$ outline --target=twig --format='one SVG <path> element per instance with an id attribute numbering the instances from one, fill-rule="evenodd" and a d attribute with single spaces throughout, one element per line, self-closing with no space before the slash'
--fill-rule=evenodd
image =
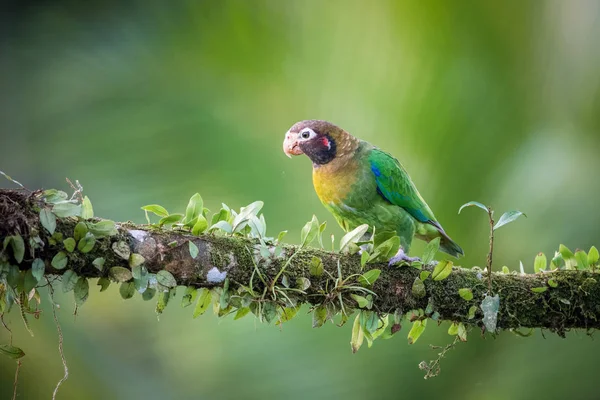
<path id="1" fill-rule="evenodd" d="M 490 226 L 489 247 L 489 251 L 487 257 L 487 261 L 486 265 L 488 272 L 488 286 L 489 294 L 492 295 L 492 259 L 493 255 L 494 235 L 494 226 L 493 211 L 491 207 L 487 207 L 489 219 Z"/>
<path id="2" fill-rule="evenodd" d="M 0 321 L 4 327 L 9 333 L 9 344 L 12 346 L 13 335 L 11 330 L 8 326 L 4 320 L 4 314 L 0 314 Z"/>
<path id="3" fill-rule="evenodd" d="M 17 394 L 17 390 L 19 373 L 22 361 L 22 360 L 19 359 L 17 362 L 17 366 L 15 374 L 14 382 L 13 387 L 13 395 L 12 400 L 16 400 Z"/>
<path id="4" fill-rule="evenodd" d="M 75 186 L 69 179 L 70 178 L 66 178 L 66 180 L 71 187 L 74 191 L 73 195 L 72 195 L 70 200 L 72 200 L 77 196 L 82 203 L 83 201 L 83 195 L 82 197 L 83 188 L 81 184 L 80 184 L 78 180 L 74 181 L 76 182 Z"/>
<path id="5" fill-rule="evenodd" d="M 51 300 L 53 316 L 57 329 L 59 340 L 59 351 L 64 369 L 64 375 L 58 382 L 53 392 L 52 399 L 55 400 L 58 390 L 62 383 L 68 379 L 69 372 L 63 349 L 63 336 L 59 321 L 56 312 L 56 306 L 54 300 L 54 289 L 50 284 L 49 288 Z"/>
<path id="6" fill-rule="evenodd" d="M 431 360 L 430 363 L 423 361 L 419 364 L 419 368 L 426 371 L 425 379 L 438 376 L 441 370 L 441 361 L 445 356 L 448 351 L 454 348 L 459 341 L 459 337 L 455 335 L 454 341 L 444 347 L 442 351 L 438 354 L 438 358 L 435 360 Z M 434 346 L 430 346 L 434 349 L 441 347 Z"/>
<path id="7" fill-rule="evenodd" d="M 20 188 L 29 192 L 32 192 L 23 185 L 19 182 L 15 180 L 11 177 L 2 171 L 0 171 L 1 176 L 2 175 L 8 180 L 20 186 Z"/>

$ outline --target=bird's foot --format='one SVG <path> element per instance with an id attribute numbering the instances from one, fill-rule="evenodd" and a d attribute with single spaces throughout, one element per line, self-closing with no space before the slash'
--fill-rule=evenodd
<path id="1" fill-rule="evenodd" d="M 390 267 L 396 265 L 408 264 L 409 265 L 414 262 L 421 261 L 419 257 L 411 257 L 406 254 L 402 248 L 400 248 L 394 257 L 392 257 L 389 261 L 389 265 Z"/>

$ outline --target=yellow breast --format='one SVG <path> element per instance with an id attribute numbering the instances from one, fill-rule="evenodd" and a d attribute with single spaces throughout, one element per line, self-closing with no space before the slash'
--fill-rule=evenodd
<path id="1" fill-rule="evenodd" d="M 313 184 L 316 192 L 322 203 L 327 204 L 331 203 L 338 204 L 343 202 L 351 190 L 352 186 L 357 181 L 357 165 L 347 164 L 342 168 L 333 161 L 332 163 L 322 166 L 313 169 Z"/>

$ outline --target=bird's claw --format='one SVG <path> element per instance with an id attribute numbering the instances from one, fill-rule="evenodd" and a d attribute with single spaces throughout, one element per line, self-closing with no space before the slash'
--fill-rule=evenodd
<path id="1" fill-rule="evenodd" d="M 406 254 L 402 248 L 400 248 L 394 257 L 393 257 L 389 260 L 389 264 L 388 264 L 390 267 L 401 264 L 407 264 L 409 265 L 414 262 L 421 261 L 419 257 L 411 257 Z"/>

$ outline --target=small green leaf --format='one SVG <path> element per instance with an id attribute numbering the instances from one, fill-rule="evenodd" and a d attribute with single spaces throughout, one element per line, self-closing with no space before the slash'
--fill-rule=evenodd
<path id="1" fill-rule="evenodd" d="M 543 252 L 541 252 L 535 257 L 534 262 L 534 272 L 537 273 L 544 271 L 547 267 L 547 258 Z"/>
<path id="2" fill-rule="evenodd" d="M 355 353 L 358 351 L 362 344 L 364 339 L 364 335 L 363 330 L 360 323 L 360 314 L 357 314 L 353 324 L 352 333 L 351 344 L 352 352 Z"/>
<path id="3" fill-rule="evenodd" d="M 263 316 L 265 323 L 269 323 L 275 319 L 277 315 L 277 310 L 276 306 L 274 302 L 268 301 L 263 304 L 262 311 L 262 318 Z"/>
<path id="4" fill-rule="evenodd" d="M 355 300 L 360 308 L 367 308 L 369 304 L 369 301 L 365 297 L 355 294 L 351 294 L 350 296 Z"/>
<path id="5" fill-rule="evenodd" d="M 63 191 L 58 190 L 54 189 L 48 189 L 43 192 L 43 196 L 46 202 L 50 203 L 54 203 L 61 202 L 65 201 L 68 197 L 67 193 Z"/>
<path id="6" fill-rule="evenodd" d="M 213 225 L 220 221 L 229 221 L 230 217 L 230 212 L 228 209 L 222 208 L 218 214 L 214 214 L 211 220 L 211 225 Z"/>
<path id="7" fill-rule="evenodd" d="M 150 278 L 150 274 L 148 272 L 147 268 L 143 265 L 137 265 L 131 268 L 132 273 L 133 281 L 135 288 L 138 292 L 143 294 L 147 289 Z"/>
<path id="8" fill-rule="evenodd" d="M 198 298 L 193 314 L 193 318 L 196 318 L 201 315 L 207 310 L 211 303 L 211 293 L 209 289 L 205 288 L 199 288 L 198 291 Z"/>
<path id="9" fill-rule="evenodd" d="M 414 321 L 408 335 L 408 343 L 410 344 L 414 344 L 422 334 L 425 330 L 427 323 L 427 319 L 423 319 L 425 320 L 418 320 Z"/>
<path id="10" fill-rule="evenodd" d="M 419 278 L 423 281 L 425 281 L 431 274 L 431 272 L 426 270 L 424 270 L 420 272 Z"/>
<path id="11" fill-rule="evenodd" d="M 317 236 L 319 228 L 319 222 L 314 214 L 311 221 L 307 222 L 301 231 L 301 243 L 300 247 L 303 248 L 311 244 Z"/>
<path id="12" fill-rule="evenodd" d="M 164 225 L 171 225 L 178 222 L 184 217 L 183 214 L 171 214 L 167 216 L 160 219 L 158 224 L 161 228 Z"/>
<path id="13" fill-rule="evenodd" d="M 369 262 L 378 261 L 382 261 L 387 260 L 397 253 L 397 252 L 400 247 L 400 237 L 393 235 L 391 237 L 377 245 L 375 244 L 375 248 L 368 261 Z M 382 236 L 386 236 L 385 232 L 381 235 L 377 233 L 375 243 L 377 243 L 378 238 Z"/>
<path id="14" fill-rule="evenodd" d="M 92 234 L 98 239 L 113 236 L 118 233 L 117 231 L 115 222 L 110 220 L 103 220 L 96 223 L 87 223 L 87 227 Z"/>
<path id="15" fill-rule="evenodd" d="M 452 271 L 453 264 L 451 261 L 447 260 L 441 260 L 435 267 L 433 272 L 432 273 L 432 279 L 435 281 L 439 281 L 444 279 L 448 277 Z"/>
<path id="16" fill-rule="evenodd" d="M 62 286 L 63 292 L 67 293 L 68 292 L 72 290 L 75 286 L 79 278 L 75 272 L 74 270 L 68 269 L 62 276 Z"/>
<path id="17" fill-rule="evenodd" d="M 218 221 L 218 222 L 212 225 L 209 229 L 209 231 L 214 231 L 212 230 L 219 229 L 224 231 L 227 233 L 231 234 L 233 231 L 232 225 L 229 222 L 225 221 Z"/>
<path id="18" fill-rule="evenodd" d="M 141 265 L 145 262 L 145 258 L 139 254 L 133 252 L 130 256 L 128 261 L 129 267 L 133 269 L 133 268 Z"/>
<path id="19" fill-rule="evenodd" d="M 413 283 L 412 288 L 412 295 L 416 298 L 421 298 L 425 297 L 426 293 L 425 285 L 424 284 L 422 280 L 418 277 L 416 277 Z"/>
<path id="20" fill-rule="evenodd" d="M 195 193 L 190 199 L 186 208 L 184 224 L 188 224 L 196 220 L 196 218 L 202 214 L 203 206 L 203 199 L 199 193 Z"/>
<path id="21" fill-rule="evenodd" d="M 435 255 L 439 249 L 441 237 L 437 237 L 429 242 L 426 246 L 425 250 L 423 254 L 422 261 L 423 264 L 427 264 L 431 263 L 434 259 Z"/>
<path id="22" fill-rule="evenodd" d="M 1 354 L 10 358 L 15 359 L 19 359 L 25 356 L 25 354 L 22 349 L 10 345 L 4 344 L 6 345 L 0 345 L 0 354 Z"/>
<path id="23" fill-rule="evenodd" d="M 88 196 L 84 196 L 81 207 L 82 207 L 81 214 L 81 218 L 86 219 L 90 219 L 94 217 L 94 213 L 93 209 L 92 204 Z"/>
<path id="24" fill-rule="evenodd" d="M 222 310 L 227 308 L 229 305 L 230 298 L 231 298 L 229 290 L 229 280 L 227 277 L 224 282 L 223 286 L 219 300 L 219 305 Z"/>
<path id="25" fill-rule="evenodd" d="M 474 305 L 475 306 L 471 306 L 468 312 L 467 319 L 469 319 L 469 320 L 474 318 L 478 307 Z"/>
<path id="26" fill-rule="evenodd" d="M 459 339 L 463 342 L 466 342 L 467 340 L 467 331 L 465 326 L 462 322 L 458 324 L 458 331 L 457 331 Z"/>
<path id="27" fill-rule="evenodd" d="M 157 282 L 162 285 L 166 287 L 172 288 L 177 286 L 177 283 L 174 277 L 170 272 L 165 270 L 160 270 L 156 275 Z"/>
<path id="28" fill-rule="evenodd" d="M 517 219 L 521 216 L 527 217 L 526 214 L 516 210 L 512 210 L 514 211 L 509 211 L 504 213 L 495 225 L 494 224 L 493 230 L 496 230 L 501 227 L 516 220 Z"/>
<path id="29" fill-rule="evenodd" d="M 21 274 L 18 266 L 14 265 L 8 265 L 8 272 L 6 276 L 6 282 L 8 283 L 9 287 L 16 289 L 21 285 L 22 285 L 22 279 L 23 275 Z"/>
<path id="30" fill-rule="evenodd" d="M 110 268 L 109 272 L 109 276 L 118 282 L 125 282 L 133 278 L 131 270 L 128 269 L 123 267 L 117 266 Z"/>
<path id="31" fill-rule="evenodd" d="M 81 276 L 77 281 L 74 287 L 74 297 L 75 303 L 78 307 L 84 304 L 88 298 L 89 294 L 89 283 L 87 279 Z"/>
<path id="32" fill-rule="evenodd" d="M 81 221 L 76 224 L 76 225 L 74 229 L 74 241 L 78 241 L 84 237 L 88 232 L 88 228 L 86 224 Z"/>
<path id="33" fill-rule="evenodd" d="M 321 248 L 324 248 L 322 236 L 323 233 L 326 228 L 327 224 L 326 220 L 325 222 L 321 223 L 319 227 L 318 237 L 318 241 Z"/>
<path id="34" fill-rule="evenodd" d="M 282 310 L 279 321 L 277 321 L 276 325 L 280 325 L 285 322 L 289 321 L 294 318 L 300 309 L 300 305 L 296 307 L 286 307 Z"/>
<path id="35" fill-rule="evenodd" d="M 66 253 L 63 251 L 59 251 L 53 258 L 51 262 L 51 264 L 54 268 L 59 270 L 64 269 L 67 265 L 68 261 L 68 257 Z"/>
<path id="36" fill-rule="evenodd" d="M 39 281 L 41 281 L 44 275 L 45 271 L 45 265 L 44 263 L 41 259 L 37 258 L 33 261 L 31 270 L 33 275 L 39 283 Z"/>
<path id="37" fill-rule="evenodd" d="M 458 290 L 460 297 L 467 301 L 469 301 L 473 299 L 473 294 L 471 289 L 469 288 L 462 288 Z"/>
<path id="38" fill-rule="evenodd" d="M 103 257 L 99 257 L 95 259 L 94 259 L 92 263 L 93 266 L 101 272 L 103 271 L 104 267 L 105 260 Z"/>
<path id="39" fill-rule="evenodd" d="M 510 272 L 509 268 L 507 266 L 503 266 L 501 271 L 502 271 L 503 274 L 509 274 Z"/>
<path id="40" fill-rule="evenodd" d="M 323 275 L 324 269 L 322 260 L 319 257 L 313 256 L 311 260 L 310 269 L 310 275 L 312 276 L 319 277 Z"/>
<path id="41" fill-rule="evenodd" d="M 600 256 L 598 249 L 594 246 L 593 245 L 588 253 L 588 263 L 590 266 L 595 267 L 598 263 Z"/>
<path id="42" fill-rule="evenodd" d="M 79 252 L 84 253 L 88 253 L 93 249 L 96 242 L 96 239 L 94 235 L 90 232 L 88 232 L 84 237 L 80 239 L 77 245 L 77 248 Z"/>
<path id="43" fill-rule="evenodd" d="M 322 306 L 319 306 L 314 309 L 312 316 L 312 327 L 315 328 L 321 327 L 326 321 L 327 317 L 327 311 L 326 307 Z"/>
<path id="44" fill-rule="evenodd" d="M 565 262 L 565 268 L 570 270 L 575 268 L 576 261 L 574 255 L 569 248 L 568 248 L 562 244 L 560 244 L 559 248 L 559 252 L 562 258 Z"/>
<path id="45" fill-rule="evenodd" d="M 193 226 L 191 232 L 193 235 L 197 236 L 205 232 L 208 227 L 208 223 L 205 217 L 201 215 L 199 215 L 196 220 L 196 221 Z"/>
<path id="46" fill-rule="evenodd" d="M 585 251 L 579 250 L 575 252 L 575 258 L 577 261 L 577 268 L 580 270 L 585 270 L 589 268 L 588 259 L 588 257 Z"/>
<path id="47" fill-rule="evenodd" d="M 361 285 L 366 286 L 370 286 L 374 284 L 374 283 L 378 278 L 380 276 L 381 270 L 377 269 L 371 269 L 360 276 L 358 277 L 358 281 Z"/>
<path id="48" fill-rule="evenodd" d="M 357 227 L 351 231 L 345 234 L 340 241 L 340 252 L 345 252 L 348 248 L 351 243 L 355 243 L 361 239 L 365 235 L 369 228 L 369 224 L 364 224 Z"/>
<path id="49" fill-rule="evenodd" d="M 135 293 L 135 283 L 133 282 L 122 282 L 119 288 L 119 292 L 122 298 L 126 300 L 132 298 Z"/>
<path id="50" fill-rule="evenodd" d="M 112 250 L 120 257 L 125 260 L 129 260 L 129 258 L 131 254 L 131 250 L 128 244 L 124 241 L 120 241 L 118 242 L 114 242 L 112 245 Z"/>
<path id="51" fill-rule="evenodd" d="M 360 259 L 361 268 L 364 268 L 368 261 L 370 257 L 370 254 L 365 250 L 363 250 L 361 254 L 361 261 Z"/>
<path id="52" fill-rule="evenodd" d="M 285 235 L 286 235 L 288 231 L 287 230 L 285 231 L 281 231 L 278 235 L 276 240 L 278 244 L 279 243 L 280 243 Z"/>
<path id="53" fill-rule="evenodd" d="M 168 304 L 169 301 L 171 297 L 171 291 L 167 291 L 165 292 L 159 292 L 158 295 L 155 311 L 158 315 L 162 314 L 162 313 Z"/>
<path id="54" fill-rule="evenodd" d="M 543 287 L 537 287 L 531 288 L 531 291 L 535 293 L 542 293 L 544 292 L 549 288 L 545 286 Z"/>
<path id="55" fill-rule="evenodd" d="M 248 307 L 243 307 L 238 309 L 233 319 L 236 320 L 240 319 L 247 315 L 250 311 L 250 308 Z"/>
<path id="56" fill-rule="evenodd" d="M 25 245 L 22 237 L 18 234 L 9 236 L 5 239 L 5 244 L 8 238 L 15 260 L 20 264 L 23 260 L 25 251 Z"/>
<path id="57" fill-rule="evenodd" d="M 110 284 L 110 280 L 108 279 L 109 278 L 103 277 L 98 280 L 97 285 L 101 287 L 100 290 L 100 292 L 102 292 L 106 290 L 109 286 Z"/>
<path id="58" fill-rule="evenodd" d="M 76 216 L 80 216 L 81 212 L 81 205 L 73 203 L 69 201 L 66 201 L 61 203 L 55 204 L 52 209 L 52 211 L 57 217 L 62 218 Z"/>
<path id="59" fill-rule="evenodd" d="M 194 287 L 190 286 L 187 286 L 184 294 L 182 298 L 182 304 L 181 302 L 182 307 L 187 307 L 189 306 L 195 301 L 198 294 L 198 290 Z"/>
<path id="60" fill-rule="evenodd" d="M 199 250 L 195 243 L 191 241 L 188 241 L 188 243 L 189 253 L 192 258 L 192 259 L 196 259 L 199 253 Z"/>
<path id="61" fill-rule="evenodd" d="M 31 290 L 37 286 L 38 282 L 38 281 L 33 275 L 33 273 L 31 269 L 25 272 L 23 282 L 23 292 L 27 294 L 31 292 Z"/>
<path id="62" fill-rule="evenodd" d="M 456 322 L 452 322 L 448 329 L 448 334 L 454 336 L 458 334 L 458 323 Z"/>
<path id="63" fill-rule="evenodd" d="M 144 301 L 148 301 L 155 297 L 156 292 L 156 289 L 152 288 L 147 288 L 142 294 L 142 298 Z"/>
<path id="64" fill-rule="evenodd" d="M 50 210 L 43 208 L 40 212 L 39 217 L 42 225 L 51 235 L 54 234 L 56 227 L 56 217 Z"/>
<path id="65" fill-rule="evenodd" d="M 64 248 L 70 253 L 72 253 L 74 250 L 76 246 L 76 242 L 74 238 L 69 237 L 63 241 Z"/>
<path id="66" fill-rule="evenodd" d="M 300 290 L 304 291 L 308 289 L 311 285 L 311 283 L 309 279 L 304 277 L 300 277 L 296 278 L 296 287 Z"/>
<path id="67" fill-rule="evenodd" d="M 377 330 L 379 323 L 379 319 L 377 313 L 371 311 L 365 310 L 361 310 L 359 316 L 360 314 L 360 322 L 363 329 L 366 334 L 367 339 L 371 339 L 371 335 Z"/>
<path id="68" fill-rule="evenodd" d="M 240 209 L 240 213 L 235 217 L 232 223 L 233 229 L 236 232 L 240 231 L 248 220 L 249 220 L 251 216 L 257 216 L 264 204 L 262 201 L 256 201 Z"/>
<path id="69" fill-rule="evenodd" d="M 550 287 L 555 288 L 559 285 L 558 284 L 554 279 L 549 279 L 547 282 Z"/>
<path id="70" fill-rule="evenodd" d="M 163 207 L 157 204 L 153 204 L 151 205 L 147 205 L 140 208 L 145 211 L 151 212 L 160 217 L 167 217 L 169 214 L 167 210 Z"/>
<path id="71" fill-rule="evenodd" d="M 481 203 L 474 201 L 470 201 L 470 202 L 463 204 L 459 209 L 458 213 L 460 214 L 462 210 L 466 207 L 474 206 L 478 207 L 487 212 L 488 212 L 488 207 L 484 205 Z"/>

